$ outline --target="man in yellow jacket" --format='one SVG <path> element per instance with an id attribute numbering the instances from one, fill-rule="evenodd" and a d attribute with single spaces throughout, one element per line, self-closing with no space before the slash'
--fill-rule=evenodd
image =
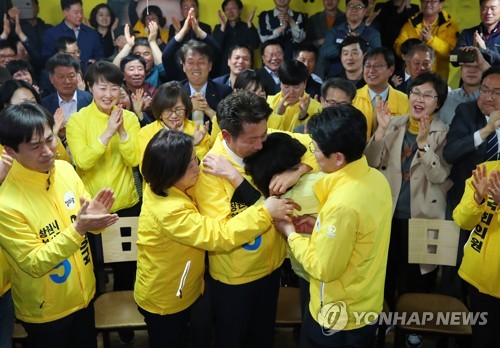
<path id="1" fill-rule="evenodd" d="M 252 241 L 228 251 L 209 252 L 209 267 L 210 273 L 209 284 L 215 317 L 215 347 L 243 347 L 245 343 L 253 347 L 272 347 L 279 283 L 279 269 L 285 257 L 285 241 L 275 230 L 273 224 Z M 237 170 L 251 183 L 251 178 L 245 171 L 244 158 L 260 150 L 268 134 L 267 119 L 272 111 L 264 99 L 247 90 L 238 90 L 226 97 L 218 106 L 218 121 L 221 133 L 209 153 L 225 156 Z M 235 187 L 227 180 L 202 172 L 195 187 L 195 200 L 201 213 L 210 217 L 225 220 L 238 214 L 254 204 L 259 195 L 252 197 L 254 191 L 235 195 Z M 315 167 L 314 159 L 310 153 L 303 157 L 296 169 L 279 174 L 271 183 L 270 194 L 281 194 L 296 183 L 301 175 Z M 298 134 L 299 139 L 307 148 L 311 141 L 308 135 Z"/>
<path id="2" fill-rule="evenodd" d="M 398 37 L 394 43 L 394 48 L 397 55 L 401 57 L 401 45 L 408 39 L 413 38 L 417 38 L 434 49 L 435 53 L 435 58 L 432 70 L 439 74 L 446 81 L 448 80 L 449 68 L 449 59 L 450 51 L 455 47 L 460 30 L 457 24 L 446 11 L 442 9 L 445 0 L 422 0 L 421 4 L 421 12 L 409 19 L 402 28 Z"/>
<path id="3" fill-rule="evenodd" d="M 320 169 L 327 174 L 314 185 L 314 191 L 320 203 L 317 218 L 305 215 L 295 219 L 294 224 L 276 220 L 275 225 L 287 238 L 293 254 L 310 276 L 310 297 L 309 308 L 303 319 L 301 346 L 342 347 L 370 347 L 378 325 L 373 325 L 382 309 L 384 297 L 384 284 L 392 214 L 391 192 L 388 183 L 381 173 L 369 166 L 363 152 L 366 145 L 366 121 L 360 111 L 348 105 L 341 105 L 334 108 L 325 108 L 320 115 L 313 117 L 308 123 L 314 146 L 313 150 Z M 295 232 L 313 232 L 310 240 Z"/>
<path id="4" fill-rule="evenodd" d="M 363 75 L 366 85 L 358 90 L 352 104 L 364 114 L 367 124 L 367 138 L 368 140 L 377 128 L 377 119 L 374 112 L 376 100 L 379 99 L 387 103 L 392 115 L 397 116 L 404 115 L 409 113 L 409 105 L 408 96 L 389 85 L 389 79 L 394 72 L 395 64 L 395 58 L 393 52 L 386 48 L 385 47 L 375 48 L 365 54 L 363 61 L 364 66 L 363 71 Z"/>
<path id="5" fill-rule="evenodd" d="M 86 236 L 87 231 L 97 231 L 116 223 L 118 216 L 108 213 L 114 201 L 112 190 L 102 189 L 91 202 L 82 182 L 71 165 L 64 161 L 56 161 L 56 136 L 52 131 L 54 123 L 53 117 L 37 104 L 25 103 L 10 106 L 0 114 L 2 121 L 0 140 L 6 151 L 15 161 L 0 189 L 0 246 L 4 249 L 6 258 L 12 272 L 11 284 L 16 316 L 22 323 L 27 332 L 30 347 L 97 347 L 92 301 L 95 291 L 95 283 L 92 261 Z"/>

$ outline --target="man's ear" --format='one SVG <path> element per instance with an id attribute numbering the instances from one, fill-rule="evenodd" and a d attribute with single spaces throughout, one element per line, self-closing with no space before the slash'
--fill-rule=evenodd
<path id="1" fill-rule="evenodd" d="M 224 129 L 221 131 L 222 137 L 226 142 L 226 143 L 230 143 L 232 141 L 232 137 L 230 133 L 226 130 Z"/>
<path id="2" fill-rule="evenodd" d="M 340 152 L 336 152 L 335 154 L 336 158 L 335 157 L 336 164 L 338 168 L 341 168 L 347 164 L 346 159 L 344 154 Z"/>
<path id="3" fill-rule="evenodd" d="M 16 158 L 16 154 L 18 154 L 13 150 L 14 149 L 8 146 L 4 146 L 4 149 L 8 155 L 15 159 Z"/>

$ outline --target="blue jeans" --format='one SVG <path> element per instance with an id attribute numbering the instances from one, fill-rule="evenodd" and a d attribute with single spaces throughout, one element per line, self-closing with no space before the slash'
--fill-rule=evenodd
<path id="1" fill-rule="evenodd" d="M 15 317 L 14 308 L 11 292 L 10 288 L 7 292 L 0 297 L 0 348 L 12 348 L 12 337 Z"/>

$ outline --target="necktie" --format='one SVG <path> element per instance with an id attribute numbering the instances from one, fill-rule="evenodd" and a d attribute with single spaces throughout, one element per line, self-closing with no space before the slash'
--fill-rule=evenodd
<path id="1" fill-rule="evenodd" d="M 498 146 L 498 139 L 497 135 L 495 131 L 488 136 L 486 140 L 487 142 L 487 149 L 486 156 L 487 160 L 486 161 L 498 160 L 499 159 Z"/>

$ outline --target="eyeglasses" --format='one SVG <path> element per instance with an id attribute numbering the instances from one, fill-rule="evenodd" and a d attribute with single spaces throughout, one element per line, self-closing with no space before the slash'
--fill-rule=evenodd
<path id="1" fill-rule="evenodd" d="M 438 98 L 438 96 L 433 95 L 425 93 L 420 92 L 422 91 L 416 90 L 412 90 L 409 92 L 410 96 L 414 96 L 416 98 L 421 98 L 426 101 L 427 101 Z"/>
<path id="2" fill-rule="evenodd" d="M 365 70 L 379 70 L 386 67 L 388 66 L 384 64 L 375 64 L 371 65 L 369 64 L 365 64 L 364 67 Z"/>
<path id="3" fill-rule="evenodd" d="M 479 90 L 481 95 L 488 96 L 488 94 L 491 98 L 496 99 L 500 98 L 500 89 L 491 89 L 491 90 L 487 88 L 482 86 Z"/>
<path id="4" fill-rule="evenodd" d="M 354 10 L 361 10 L 365 8 L 365 6 L 363 5 L 357 5 L 349 4 L 348 6 L 347 4 L 347 9 Z"/>
<path id="5" fill-rule="evenodd" d="M 265 54 L 266 57 L 275 58 L 275 57 L 278 58 L 282 58 L 284 54 L 282 53 L 284 52 L 275 52 L 277 53 L 273 53 Z"/>
<path id="6" fill-rule="evenodd" d="M 184 108 L 175 108 L 177 109 L 169 110 L 165 110 L 162 112 L 162 116 L 168 118 L 172 118 L 173 114 L 174 114 L 178 117 L 182 117 L 185 115 L 186 109 Z"/>
<path id="7" fill-rule="evenodd" d="M 347 105 L 350 103 L 343 101 L 339 101 L 341 102 L 334 100 L 336 99 L 325 99 L 325 101 L 328 105 L 333 106 L 343 105 Z"/>
<path id="8" fill-rule="evenodd" d="M 4 54 L 6 55 L 1 54 L 0 57 L 0 59 L 14 58 L 17 56 L 14 54 Z"/>

